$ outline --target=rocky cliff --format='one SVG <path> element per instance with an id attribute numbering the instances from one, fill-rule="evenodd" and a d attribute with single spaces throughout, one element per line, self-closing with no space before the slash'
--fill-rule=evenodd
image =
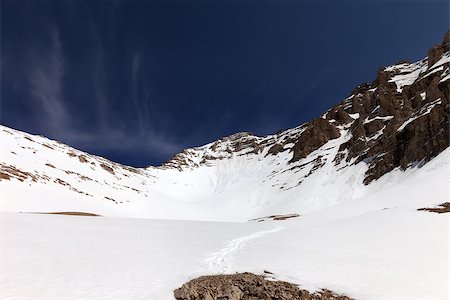
<path id="1" fill-rule="evenodd" d="M 331 140 L 340 137 L 342 128 L 349 128 L 350 138 L 340 146 L 334 160 L 337 166 L 343 159 L 347 164 L 355 164 L 363 161 L 369 165 L 364 182 L 367 184 L 399 166 L 403 169 L 414 165 L 425 163 L 449 146 L 449 123 L 448 119 L 449 103 L 450 62 L 449 45 L 450 31 L 445 34 L 442 44 L 432 47 L 428 52 L 428 57 L 414 63 L 404 62 L 380 69 L 373 83 L 364 83 L 355 88 L 349 96 L 340 103 L 334 106 L 320 117 L 295 128 L 262 138 L 246 133 L 238 133 L 202 147 L 189 149 L 177 155 L 163 166 L 176 168 L 193 167 L 218 159 L 230 158 L 234 155 L 243 155 L 261 153 L 267 148 L 266 155 L 276 155 L 284 150 L 292 154 L 291 163 L 299 161 Z M 200 155 L 207 151 L 207 155 Z"/>

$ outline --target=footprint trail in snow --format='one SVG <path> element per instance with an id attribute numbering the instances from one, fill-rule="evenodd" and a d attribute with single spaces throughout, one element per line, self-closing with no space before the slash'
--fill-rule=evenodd
<path id="1" fill-rule="evenodd" d="M 210 254 L 205 260 L 210 270 L 216 273 L 222 274 L 227 272 L 231 267 L 231 262 L 240 250 L 245 247 L 247 243 L 254 239 L 260 238 L 265 235 L 270 233 L 274 233 L 282 230 L 285 228 L 282 226 L 277 226 L 270 230 L 259 231 L 252 234 L 234 239 L 228 243 L 225 247 L 218 251 Z"/>

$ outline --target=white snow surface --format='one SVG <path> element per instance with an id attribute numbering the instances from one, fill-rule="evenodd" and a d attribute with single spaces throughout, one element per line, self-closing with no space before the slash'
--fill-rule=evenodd
<path id="1" fill-rule="evenodd" d="M 398 74 L 393 76 L 390 82 L 394 82 L 396 84 L 398 93 L 402 91 L 404 86 L 410 85 L 416 81 L 427 77 L 435 73 L 444 71 L 441 75 L 441 82 L 442 82 L 448 79 L 447 73 L 445 73 L 445 67 L 448 69 L 450 61 L 450 52 L 445 52 L 442 56 L 436 63 L 431 66 L 428 66 L 427 57 L 417 62 L 413 63 L 404 63 L 391 66 L 385 68 L 384 70 L 390 72 L 395 72 Z"/>
<path id="2" fill-rule="evenodd" d="M 181 170 L 168 167 L 139 169 L 123 166 L 42 137 L 31 135 L 2 126 L 0 130 L 0 163 L 31 173 L 36 177 L 35 181 L 28 178 L 23 182 L 16 179 L 0 180 L 0 211 L 11 212 L 45 212 L 78 211 L 99 214 L 103 216 L 220 221 L 243 221 L 267 215 L 298 212 L 305 213 L 322 209 L 346 201 L 359 198 L 371 190 L 362 183 L 367 166 L 364 162 L 347 167 L 344 162 L 336 166 L 333 161 L 340 145 L 351 137 L 346 128 L 341 128 L 341 137 L 330 141 L 304 159 L 291 164 L 292 152 L 288 149 L 275 155 L 266 155 L 269 147 L 257 154 L 233 153 L 231 157 L 213 160 L 200 165 L 194 161 L 199 157 L 218 154 L 210 149 L 210 145 L 193 149 L 188 155 L 192 165 Z M 114 175 L 102 168 L 102 164 L 114 169 Z M 301 132 L 302 128 L 293 128 L 289 134 Z M 265 139 L 284 139 L 284 134 L 275 138 L 270 136 Z M 227 148 L 226 140 L 216 148 Z M 292 143 L 285 146 L 292 147 Z"/>
<path id="3" fill-rule="evenodd" d="M 247 271 L 258 273 L 268 270 L 275 273 L 275 278 L 297 283 L 309 290 L 327 288 L 357 299 L 448 299 L 449 293 L 449 244 L 449 215 L 416 210 L 421 207 L 430 207 L 449 200 L 449 160 L 450 150 L 446 150 L 423 167 L 410 169 L 404 172 L 396 170 L 383 177 L 371 187 L 371 192 L 356 199 L 346 201 L 285 221 L 245 222 L 241 223 L 138 219 L 133 218 L 83 217 L 38 214 L 0 213 L 0 271 L 0 299 L 141 299 L 164 300 L 172 299 L 173 290 L 188 280 L 201 275 L 227 272 Z"/>
<path id="4" fill-rule="evenodd" d="M 450 52 L 444 52 L 442 56 L 434 65 L 430 67 L 430 69 L 434 69 L 442 66 L 446 64 L 450 63 Z"/>
<path id="5" fill-rule="evenodd" d="M 416 81 L 420 75 L 422 73 L 426 71 L 428 67 L 426 60 L 425 59 L 418 62 L 410 64 L 407 63 L 390 67 L 385 68 L 386 71 L 391 71 L 395 70 L 400 73 L 392 77 L 390 81 L 395 83 L 397 87 L 397 92 L 401 92 L 404 86 L 410 85 Z"/>

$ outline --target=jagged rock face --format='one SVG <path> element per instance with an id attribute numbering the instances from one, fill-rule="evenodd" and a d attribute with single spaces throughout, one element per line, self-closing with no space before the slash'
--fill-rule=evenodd
<path id="1" fill-rule="evenodd" d="M 274 299 L 287 300 L 350 300 L 349 297 L 337 295 L 327 290 L 323 290 L 317 293 L 311 293 L 305 290 L 300 289 L 297 285 L 282 281 L 274 281 L 265 279 L 263 276 L 249 273 L 240 273 L 229 275 L 203 276 L 193 280 L 185 284 L 180 288 L 174 291 L 174 297 L 178 300 L 270 300 Z"/>
<path id="2" fill-rule="evenodd" d="M 205 146 L 186 150 L 164 165 L 178 168 L 199 166 L 216 159 L 230 158 L 234 156 L 262 153 L 266 155 L 276 155 L 281 152 L 288 151 L 292 153 L 291 164 L 306 157 L 329 141 L 340 137 L 343 129 L 348 129 L 351 137 L 341 145 L 334 160 L 337 166 L 344 160 L 348 165 L 365 161 L 369 166 L 364 183 L 367 184 L 399 166 L 403 169 L 416 164 L 425 163 L 449 146 L 449 124 L 448 120 L 450 65 L 449 43 L 450 31 L 445 34 L 443 43 L 430 49 L 428 58 L 415 63 L 406 62 L 380 69 L 375 80 L 371 83 L 364 83 L 353 90 L 352 94 L 339 104 L 334 106 L 322 116 L 294 129 L 288 130 L 266 137 L 257 137 L 248 133 L 239 133 Z M 202 156 L 194 164 L 193 157 L 197 156 Z"/>
<path id="3" fill-rule="evenodd" d="M 296 141 L 294 147 L 292 148 L 293 156 L 291 162 L 297 161 L 303 158 L 305 158 L 311 153 L 323 145 L 331 139 L 339 138 L 340 134 L 336 126 L 332 124 L 326 120 L 320 118 L 314 120 L 309 123 L 306 129 L 300 136 Z"/>
<path id="4" fill-rule="evenodd" d="M 442 56 L 444 53 L 450 51 L 450 35 L 447 31 L 447 33 L 444 37 L 443 43 L 441 45 L 437 45 L 431 48 L 428 52 L 428 65 L 431 66 L 437 62 Z"/>
<path id="5" fill-rule="evenodd" d="M 365 161 L 369 164 L 369 169 L 366 174 L 365 184 L 369 183 L 397 167 L 406 168 L 414 164 L 426 162 L 441 152 L 449 146 L 449 124 L 448 120 L 449 98 L 449 48 L 448 41 L 449 33 L 447 33 L 442 45 L 437 46 L 429 51 L 434 56 L 415 64 L 403 64 L 386 68 L 378 73 L 377 79 L 364 90 L 352 95 L 352 102 L 348 110 L 355 113 L 359 113 L 359 119 L 352 124 L 351 128 L 352 138 L 340 146 L 340 153 L 347 152 L 347 162 L 356 157 L 356 162 Z"/>

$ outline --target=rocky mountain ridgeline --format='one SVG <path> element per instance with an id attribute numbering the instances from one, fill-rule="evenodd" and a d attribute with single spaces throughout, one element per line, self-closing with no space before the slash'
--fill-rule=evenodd
<path id="1" fill-rule="evenodd" d="M 364 83 L 355 88 L 349 96 L 317 118 L 294 128 L 263 137 L 259 137 L 247 132 L 236 133 L 203 146 L 186 149 L 159 167 L 136 168 L 122 165 L 70 147 L 59 142 L 0 126 L 0 180 L 3 194 L 7 193 L 11 199 L 25 194 L 34 199 L 40 199 L 36 192 L 45 194 L 52 202 L 44 211 L 72 211 L 74 206 L 78 209 L 104 215 L 138 214 L 145 217 L 192 218 L 184 212 L 182 201 L 205 201 L 213 199 L 223 206 L 232 200 L 252 213 L 239 219 L 246 220 L 272 214 L 301 212 L 326 206 L 334 201 L 343 201 L 357 197 L 354 186 L 366 185 L 397 168 L 405 169 L 426 163 L 449 146 L 449 91 L 450 73 L 449 30 L 441 44 L 430 49 L 426 58 L 414 63 L 404 62 L 380 69 L 373 83 Z M 36 211 L 19 201 L 5 201 L 4 207 L 12 211 Z M 166 199 L 182 203 L 175 214 Z M 279 207 L 274 211 L 264 209 L 276 203 Z M 62 195 L 70 204 L 58 202 Z M 344 191 L 333 198 L 335 189 Z M 284 210 L 284 205 L 291 203 L 293 208 Z M 122 207 L 128 207 L 131 212 L 124 213 Z M 87 198 L 89 209 L 83 206 Z"/>
<path id="2" fill-rule="evenodd" d="M 449 146 L 449 123 L 448 119 L 450 66 L 449 41 L 450 31 L 445 34 L 443 42 L 429 50 L 427 58 L 414 63 L 404 62 L 380 69 L 374 81 L 360 85 L 352 91 L 351 95 L 330 109 L 320 117 L 293 129 L 289 129 L 273 135 L 258 137 L 246 132 L 238 133 L 201 147 L 187 149 L 176 155 L 169 161 L 165 163 L 163 167 L 183 169 L 210 163 L 217 159 L 224 159 L 236 156 L 252 154 L 276 155 L 281 152 L 288 151 L 292 154 L 291 163 L 301 160 L 331 140 L 339 137 L 345 132 L 351 137 L 339 146 L 339 150 L 334 159 L 336 165 L 344 161 L 348 164 L 354 164 L 363 161 L 369 165 L 364 182 L 367 184 L 398 167 L 404 169 L 413 165 L 425 163 Z"/>

